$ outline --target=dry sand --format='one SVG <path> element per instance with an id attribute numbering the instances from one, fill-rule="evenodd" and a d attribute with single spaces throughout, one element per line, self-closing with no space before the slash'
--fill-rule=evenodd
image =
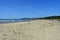
<path id="1" fill-rule="evenodd" d="M 36 21 L 24 22 L 20 22 L 12 23 L 0 24 L 0 40 L 60 40 L 60 22 L 55 20 L 34 20 Z"/>

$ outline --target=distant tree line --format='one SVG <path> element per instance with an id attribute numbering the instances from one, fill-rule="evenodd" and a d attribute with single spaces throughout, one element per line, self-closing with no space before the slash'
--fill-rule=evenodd
<path id="1" fill-rule="evenodd" d="M 42 19 L 60 19 L 60 16 L 49 16 L 49 17 L 37 18 L 32 18 L 33 20 Z"/>

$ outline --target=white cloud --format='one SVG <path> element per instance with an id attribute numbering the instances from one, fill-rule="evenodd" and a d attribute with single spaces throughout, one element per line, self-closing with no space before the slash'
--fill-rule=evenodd
<path id="1" fill-rule="evenodd" d="M 22 8 L 32 8 L 32 6 L 25 6 Z"/>

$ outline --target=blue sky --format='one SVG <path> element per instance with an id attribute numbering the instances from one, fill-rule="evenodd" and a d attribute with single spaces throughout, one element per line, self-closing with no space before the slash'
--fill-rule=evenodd
<path id="1" fill-rule="evenodd" d="M 12 18 L 22 18 L 27 17 L 27 18 L 40 17 L 51 16 L 55 15 L 53 16 L 58 15 L 60 15 L 60 0 L 0 0 L 0 18 L 9 18 L 7 19 Z"/>

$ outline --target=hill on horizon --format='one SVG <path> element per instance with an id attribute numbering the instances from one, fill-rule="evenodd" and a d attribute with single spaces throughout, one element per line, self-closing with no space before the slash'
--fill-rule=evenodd
<path id="1" fill-rule="evenodd" d="M 60 19 L 60 16 L 46 16 L 48 17 L 44 17 L 40 18 L 42 17 L 34 18 L 22 18 L 16 19 L 18 18 L 14 19 L 0 19 L 1 20 L 21 20 L 32 19 Z"/>
<path id="2" fill-rule="evenodd" d="M 20 22 L 24 21 L 22 22 L 27 21 L 36 20 L 45 19 L 43 20 L 48 19 L 50 19 L 48 20 L 52 19 L 56 20 L 54 19 L 59 19 L 60 21 L 60 16 L 47 16 L 49 17 L 37 18 L 26 18 L 14 19 L 0 19 L 0 23 L 4 23 L 15 22 Z"/>

